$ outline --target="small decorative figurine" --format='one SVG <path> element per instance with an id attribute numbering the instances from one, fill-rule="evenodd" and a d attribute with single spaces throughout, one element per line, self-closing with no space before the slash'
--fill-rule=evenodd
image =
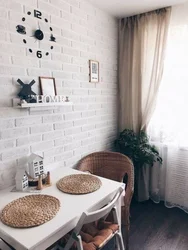
<path id="1" fill-rule="evenodd" d="M 42 190 L 43 186 L 42 181 L 42 175 L 39 175 L 38 179 L 38 183 L 37 190 Z"/>
<path id="2" fill-rule="evenodd" d="M 22 25 L 17 25 L 16 28 L 17 32 L 21 34 L 26 34 L 26 28 Z"/>
<path id="3" fill-rule="evenodd" d="M 50 41 L 55 42 L 56 42 L 56 38 L 52 35 L 54 34 L 51 34 L 50 39 Z"/>
<path id="4" fill-rule="evenodd" d="M 44 172 L 43 157 L 40 156 L 35 154 L 32 154 L 29 158 L 29 175 L 33 178 L 38 178 L 38 176 L 42 175 Z"/>
<path id="5" fill-rule="evenodd" d="M 69 99 L 67 95 L 65 101 L 65 102 L 69 102 Z"/>
<path id="6" fill-rule="evenodd" d="M 48 170 L 46 180 L 46 184 L 49 185 L 51 184 L 50 173 Z"/>
<path id="7" fill-rule="evenodd" d="M 20 167 L 17 171 L 15 179 L 16 181 L 16 190 L 21 191 L 23 191 L 28 188 L 28 178 L 26 174 L 25 169 L 21 168 Z"/>
<path id="8" fill-rule="evenodd" d="M 19 78 L 17 81 L 22 87 L 21 91 L 18 94 L 18 96 L 19 98 L 24 100 L 28 102 L 36 102 L 36 100 L 31 96 L 36 96 L 36 93 L 33 92 L 31 88 L 32 86 L 35 82 L 33 79 L 29 84 L 27 84 L 23 83 Z"/>

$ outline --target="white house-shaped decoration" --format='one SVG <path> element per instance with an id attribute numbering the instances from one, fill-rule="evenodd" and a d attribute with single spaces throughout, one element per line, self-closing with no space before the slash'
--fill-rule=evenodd
<path id="1" fill-rule="evenodd" d="M 40 156 L 35 154 L 32 154 L 29 158 L 29 175 L 33 178 L 38 178 L 38 176 L 44 173 L 43 157 Z"/>
<path id="2" fill-rule="evenodd" d="M 18 168 L 15 179 L 16 181 L 16 190 L 21 191 L 23 191 L 28 188 L 28 178 L 26 174 L 25 169 L 21 168 L 19 170 Z"/>

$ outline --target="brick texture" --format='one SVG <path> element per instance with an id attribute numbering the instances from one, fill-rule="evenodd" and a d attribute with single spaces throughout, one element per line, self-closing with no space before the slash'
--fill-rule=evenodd
<path id="1" fill-rule="evenodd" d="M 117 53 L 118 33 L 117 20 L 106 13 L 93 6 L 84 0 L 0 0 L 0 88 L 1 92 L 0 101 L 0 189 L 13 184 L 17 166 L 22 166 L 32 152 L 45 156 L 45 170 L 60 166 L 73 167 L 79 159 L 91 152 L 110 149 L 117 133 Z M 54 109 L 26 110 L 12 108 L 12 98 L 16 97 L 20 87 L 15 80 L 19 78 L 28 83 L 34 78 L 36 82 L 32 90 L 40 94 L 39 76 L 54 76 L 56 81 L 57 94 L 67 96 L 72 101 L 74 105 Z M 53 27 L 53 33 L 57 40 L 54 44 L 54 49 L 50 50 L 50 42 L 47 38 L 40 42 L 31 37 L 34 29 L 38 28 L 38 22 L 46 38 L 50 33 L 49 27 Z M 89 83 L 89 59 L 100 61 L 100 83 Z M 15 27 L 19 24 L 25 25 L 27 34 L 25 36 L 17 33 Z M 48 23 L 33 16 L 34 9 L 41 10 L 43 18 L 49 19 Z M 36 57 L 37 50 L 41 50 L 44 55 L 41 59 Z M 29 48 L 33 48 L 33 53 L 29 53 Z M 45 51 L 49 51 L 49 56 L 45 55 Z M 26 18 L 25 22 L 21 21 L 24 16 Z M 25 37 L 27 44 L 22 43 Z M 29 10 L 32 14 L 28 15 Z"/>

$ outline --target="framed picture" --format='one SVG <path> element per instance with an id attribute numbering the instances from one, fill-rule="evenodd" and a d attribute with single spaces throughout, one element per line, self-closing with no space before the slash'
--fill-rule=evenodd
<path id="1" fill-rule="evenodd" d="M 55 82 L 55 78 L 51 77 L 39 77 L 40 82 L 40 86 L 42 95 L 46 95 L 53 96 L 57 95 Z"/>
<path id="2" fill-rule="evenodd" d="M 89 81 L 92 82 L 99 82 L 99 63 L 98 61 L 90 60 L 89 61 Z"/>

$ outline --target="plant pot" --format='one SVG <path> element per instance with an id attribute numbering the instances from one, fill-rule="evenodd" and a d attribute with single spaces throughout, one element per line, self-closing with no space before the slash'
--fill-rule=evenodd
<path id="1" fill-rule="evenodd" d="M 135 172 L 135 184 L 134 199 L 139 202 L 141 202 L 145 201 L 149 199 L 149 183 L 150 167 L 148 165 L 145 165 L 138 167 Z"/>

